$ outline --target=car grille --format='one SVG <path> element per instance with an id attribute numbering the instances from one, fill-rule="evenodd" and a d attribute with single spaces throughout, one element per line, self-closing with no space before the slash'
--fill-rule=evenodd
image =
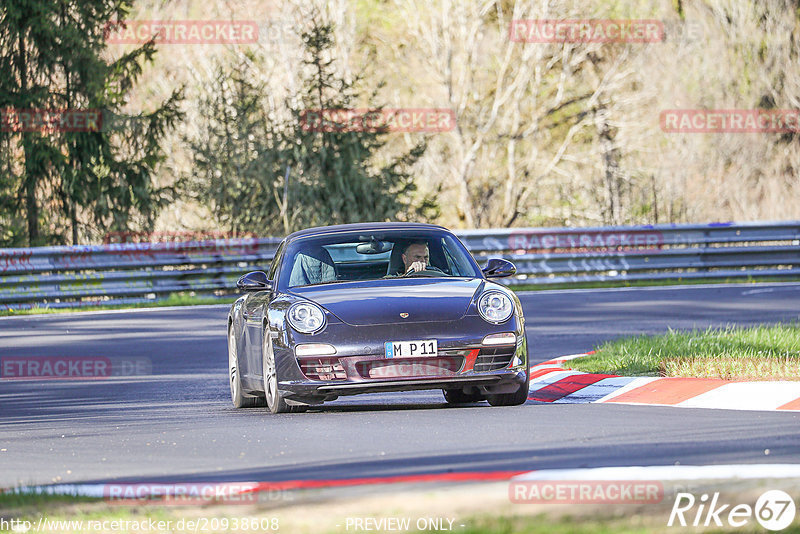
<path id="1" fill-rule="evenodd" d="M 476 349 L 450 349 L 440 350 L 438 358 L 414 358 L 385 360 L 378 355 L 371 355 L 379 359 L 356 362 L 355 370 L 362 379 L 401 378 L 436 376 L 455 376 L 463 367 L 469 353 L 478 352 L 472 371 L 481 372 L 503 369 L 509 365 L 514 355 L 516 347 L 511 346 Z M 347 375 L 337 355 L 329 357 L 310 357 L 298 358 L 298 363 L 304 376 L 311 380 L 330 381 L 347 380 Z"/>
<path id="2" fill-rule="evenodd" d="M 477 372 L 498 370 L 507 367 L 510 363 L 515 353 L 516 346 L 502 347 L 482 348 L 479 353 L 474 365 L 473 369 Z"/>
<path id="3" fill-rule="evenodd" d="M 301 371 L 308 379 L 315 380 L 346 380 L 347 376 L 342 366 L 337 357 L 322 357 L 318 358 L 306 358 L 298 359 Z"/>
<path id="4" fill-rule="evenodd" d="M 386 359 L 357 362 L 356 369 L 362 378 L 385 378 L 389 379 L 394 378 L 447 377 L 455 376 L 463 366 L 465 359 L 461 356 L 439 356 L 441 357 L 425 358 Z"/>

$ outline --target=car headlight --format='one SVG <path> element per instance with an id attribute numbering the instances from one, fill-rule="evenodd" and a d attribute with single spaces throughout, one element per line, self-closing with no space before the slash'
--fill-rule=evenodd
<path id="1" fill-rule="evenodd" d="M 478 310 L 483 319 L 491 323 L 501 323 L 507 320 L 513 314 L 513 304 L 510 298 L 505 294 L 499 291 L 491 290 L 482 294 L 478 301 Z"/>
<path id="2" fill-rule="evenodd" d="M 287 318 L 292 327 L 296 330 L 302 333 L 309 334 L 316 332 L 324 328 L 326 322 L 325 315 L 322 309 L 317 305 L 305 302 L 295 304 L 290 307 L 287 314 Z"/>

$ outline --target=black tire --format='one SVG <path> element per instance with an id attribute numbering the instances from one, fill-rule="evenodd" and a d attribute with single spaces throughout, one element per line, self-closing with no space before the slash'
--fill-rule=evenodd
<path id="1" fill-rule="evenodd" d="M 487 399 L 482 394 L 476 391 L 475 393 L 467 393 L 462 389 L 442 389 L 446 403 L 453 404 L 463 404 L 479 402 Z"/>
<path id="2" fill-rule="evenodd" d="M 271 414 L 288 413 L 297 413 L 306 411 L 309 406 L 296 406 L 287 404 L 283 397 L 278 390 L 278 379 L 274 355 L 269 330 L 265 328 L 263 333 L 262 356 L 262 375 L 267 409 Z"/>
<path id="3" fill-rule="evenodd" d="M 265 399 L 258 397 L 252 397 L 244 394 L 239 373 L 236 342 L 233 325 L 229 329 L 228 341 L 229 371 L 229 383 L 232 403 L 235 408 L 249 408 L 265 405 Z"/>
<path id="4" fill-rule="evenodd" d="M 529 387 L 529 379 L 526 379 L 525 383 L 521 385 L 517 391 L 512 393 L 490 395 L 486 398 L 491 406 L 517 406 L 525 403 L 527 399 Z"/>

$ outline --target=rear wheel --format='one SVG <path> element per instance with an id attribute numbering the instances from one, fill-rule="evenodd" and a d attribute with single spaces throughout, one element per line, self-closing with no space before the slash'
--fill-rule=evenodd
<path id="1" fill-rule="evenodd" d="M 285 400 L 278 390 L 278 380 L 277 369 L 271 340 L 268 329 L 265 329 L 263 335 L 263 348 L 262 352 L 263 362 L 262 372 L 265 392 L 267 409 L 273 414 L 284 413 L 292 413 L 303 412 L 307 410 L 308 406 L 295 406 L 287 404 Z"/>
<path id="2" fill-rule="evenodd" d="M 479 402 L 485 400 L 485 398 L 480 392 L 467 393 L 462 389 L 443 389 L 444 398 L 448 404 L 462 404 Z"/>
<path id="3" fill-rule="evenodd" d="M 229 363 L 229 382 L 232 402 L 235 408 L 242 408 L 255 407 L 263 404 L 263 398 L 245 396 L 242 387 L 238 364 L 236 340 L 233 326 L 231 325 L 229 329 L 228 343 Z"/>

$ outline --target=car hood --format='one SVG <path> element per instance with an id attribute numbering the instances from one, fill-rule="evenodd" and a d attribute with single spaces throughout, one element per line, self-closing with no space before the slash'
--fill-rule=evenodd
<path id="1" fill-rule="evenodd" d="M 408 279 L 390 279 L 293 288 L 291 293 L 317 303 L 346 323 L 356 326 L 418 322 L 453 321 L 462 318 L 467 312 L 474 295 L 485 282 L 480 279 L 432 279 L 410 278 Z M 409 314 L 405 318 L 400 314 Z"/>

